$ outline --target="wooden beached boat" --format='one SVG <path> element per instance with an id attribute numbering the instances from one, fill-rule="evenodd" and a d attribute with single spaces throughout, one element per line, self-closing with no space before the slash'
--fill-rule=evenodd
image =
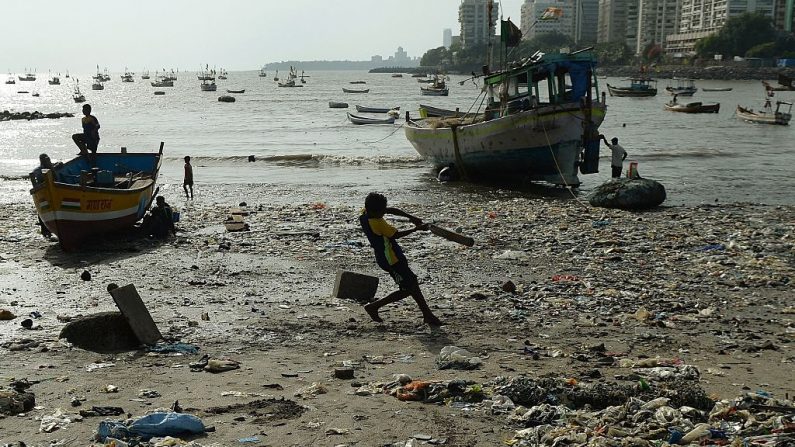
<path id="1" fill-rule="evenodd" d="M 761 124 L 788 125 L 792 117 L 791 112 L 792 106 L 792 102 L 777 101 L 775 110 L 773 110 L 769 99 L 767 99 L 762 111 L 756 111 L 742 107 L 738 105 L 736 111 L 736 115 L 740 118 L 746 121 Z M 786 112 L 783 112 L 781 106 L 784 105 L 789 106 Z"/>
<path id="2" fill-rule="evenodd" d="M 369 91 L 369 89 L 361 89 L 363 90 L 356 89 L 352 89 L 342 88 L 343 92 L 346 93 L 368 93 Z"/>
<path id="3" fill-rule="evenodd" d="M 329 108 L 347 108 L 349 107 L 348 103 L 342 102 L 329 101 Z"/>
<path id="4" fill-rule="evenodd" d="M 464 112 L 453 110 L 439 108 L 424 104 L 420 104 L 419 107 L 421 116 L 426 117 L 461 117 L 466 116 Z"/>
<path id="5" fill-rule="evenodd" d="M 364 106 L 356 105 L 355 107 L 357 112 L 364 113 L 387 113 L 391 110 L 400 110 L 400 106 L 389 108 L 368 107 Z"/>
<path id="6" fill-rule="evenodd" d="M 718 113 L 720 108 L 720 103 L 708 104 L 703 104 L 702 102 L 680 103 L 673 100 L 671 102 L 664 104 L 664 109 L 672 112 L 693 113 Z"/>
<path id="7" fill-rule="evenodd" d="M 484 90 L 488 107 L 485 114 L 460 118 L 441 118 L 406 119 L 405 136 L 420 155 L 438 168 L 453 166 L 464 180 L 490 178 L 546 181 L 551 183 L 571 186 L 581 184 L 577 173 L 588 174 L 598 172 L 600 142 L 598 129 L 605 117 L 606 107 L 600 96 L 594 71 L 597 63 L 591 48 L 568 54 L 537 54 L 530 58 L 484 77 Z"/>
<path id="8" fill-rule="evenodd" d="M 95 153 L 96 167 L 92 167 L 85 156 L 79 156 L 69 161 L 35 169 L 30 175 L 33 186 L 30 191 L 39 217 L 48 230 L 57 236 L 64 251 L 78 250 L 91 245 L 93 236 L 131 228 L 138 220 L 142 218 L 152 202 L 164 147 L 161 141 L 159 153 Z"/>
<path id="9" fill-rule="evenodd" d="M 676 85 L 669 85 L 664 88 L 668 93 L 672 95 L 685 96 L 692 96 L 698 91 L 697 87 L 695 87 L 694 80 L 690 79 L 673 79 L 676 81 Z"/>
<path id="10" fill-rule="evenodd" d="M 354 115 L 350 113 L 347 113 L 348 118 L 352 123 L 357 125 L 372 124 L 394 124 L 395 120 L 395 116 L 391 116 L 383 119 L 379 118 L 375 118 L 365 117 Z"/>
<path id="11" fill-rule="evenodd" d="M 626 87 L 611 86 L 610 84 L 606 84 L 609 92 L 611 96 L 624 97 L 651 97 L 657 95 L 656 80 L 646 77 L 630 78 L 630 85 Z"/>

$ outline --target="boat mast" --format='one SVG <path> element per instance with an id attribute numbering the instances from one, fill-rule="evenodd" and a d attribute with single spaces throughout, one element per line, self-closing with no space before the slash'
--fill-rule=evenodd
<path id="1" fill-rule="evenodd" d="M 486 65 L 490 71 L 491 70 L 492 46 L 491 26 L 492 20 L 493 7 L 494 5 L 493 0 L 488 0 L 487 5 L 487 15 L 488 19 L 487 24 L 486 34 L 488 38 L 487 50 L 486 61 Z"/>

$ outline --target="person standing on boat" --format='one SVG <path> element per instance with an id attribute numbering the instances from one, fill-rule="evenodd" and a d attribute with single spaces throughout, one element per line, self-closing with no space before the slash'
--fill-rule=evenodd
<path id="1" fill-rule="evenodd" d="M 83 133 L 73 134 L 72 136 L 73 140 L 80 150 L 80 153 L 88 158 L 92 166 L 95 165 L 95 155 L 97 151 L 100 138 L 99 133 L 100 125 L 96 117 L 91 114 L 92 109 L 89 104 L 83 104 L 82 109 L 83 117 L 81 121 Z M 90 149 L 91 154 L 88 153 Z"/>
<path id="2" fill-rule="evenodd" d="M 601 135 L 602 139 L 611 151 L 611 158 L 612 178 L 619 178 L 621 175 L 623 167 L 623 162 L 626 158 L 628 154 L 622 146 L 618 144 L 618 138 L 615 137 L 611 139 L 612 144 L 608 142 L 605 136 Z"/>
<path id="3" fill-rule="evenodd" d="M 422 220 L 396 208 L 388 208 L 386 196 L 376 193 L 369 193 L 365 201 L 365 208 L 359 219 L 361 227 L 374 250 L 376 261 L 379 267 L 388 272 L 398 285 L 399 290 L 393 292 L 381 299 L 363 306 L 373 321 L 382 322 L 377 310 L 385 305 L 399 301 L 411 295 L 420 309 L 425 323 L 434 326 L 438 326 L 442 323 L 431 311 L 420 289 L 417 277 L 409 267 L 406 258 L 397 242 L 398 239 L 420 230 L 428 231 L 428 225 L 423 223 Z M 401 216 L 409 219 L 416 226 L 410 229 L 399 231 L 383 218 L 385 214 Z"/>
<path id="4" fill-rule="evenodd" d="M 193 200 L 193 171 L 192 166 L 190 163 L 190 156 L 185 156 L 184 159 L 185 163 L 184 168 L 184 175 L 183 188 L 187 199 Z M 190 195 L 188 194 L 190 189 Z"/>

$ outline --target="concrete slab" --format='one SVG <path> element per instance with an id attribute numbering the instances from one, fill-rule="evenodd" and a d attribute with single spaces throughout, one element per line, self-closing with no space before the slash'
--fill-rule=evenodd
<path id="1" fill-rule="evenodd" d="M 126 318 L 131 328 L 139 340 L 145 344 L 153 344 L 163 337 L 133 284 L 128 285 L 111 290 L 110 293 L 119 309 Z"/>

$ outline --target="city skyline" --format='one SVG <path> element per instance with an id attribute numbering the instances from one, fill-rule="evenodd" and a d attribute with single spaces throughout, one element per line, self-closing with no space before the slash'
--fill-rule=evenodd
<path id="1" fill-rule="evenodd" d="M 412 0 L 374 5 L 368 0 L 341 0 L 333 2 L 297 0 L 287 3 L 250 0 L 232 0 L 219 9 L 217 2 L 178 0 L 167 2 L 143 0 L 132 3 L 97 4 L 86 2 L 68 3 L 55 0 L 5 0 L 4 5 L 4 40 L 0 50 L 0 70 L 20 72 L 29 67 L 41 72 L 70 70 L 74 72 L 94 70 L 98 64 L 116 71 L 128 67 L 133 71 L 177 68 L 195 70 L 207 64 L 232 70 L 254 69 L 268 63 L 292 60 L 370 60 L 375 54 L 387 58 L 402 46 L 410 58 L 421 57 L 426 51 L 443 45 L 442 32 L 449 27 L 454 35 L 459 35 L 458 10 L 460 0 L 423 1 Z M 518 24 L 521 0 L 495 1 L 503 15 Z"/>

